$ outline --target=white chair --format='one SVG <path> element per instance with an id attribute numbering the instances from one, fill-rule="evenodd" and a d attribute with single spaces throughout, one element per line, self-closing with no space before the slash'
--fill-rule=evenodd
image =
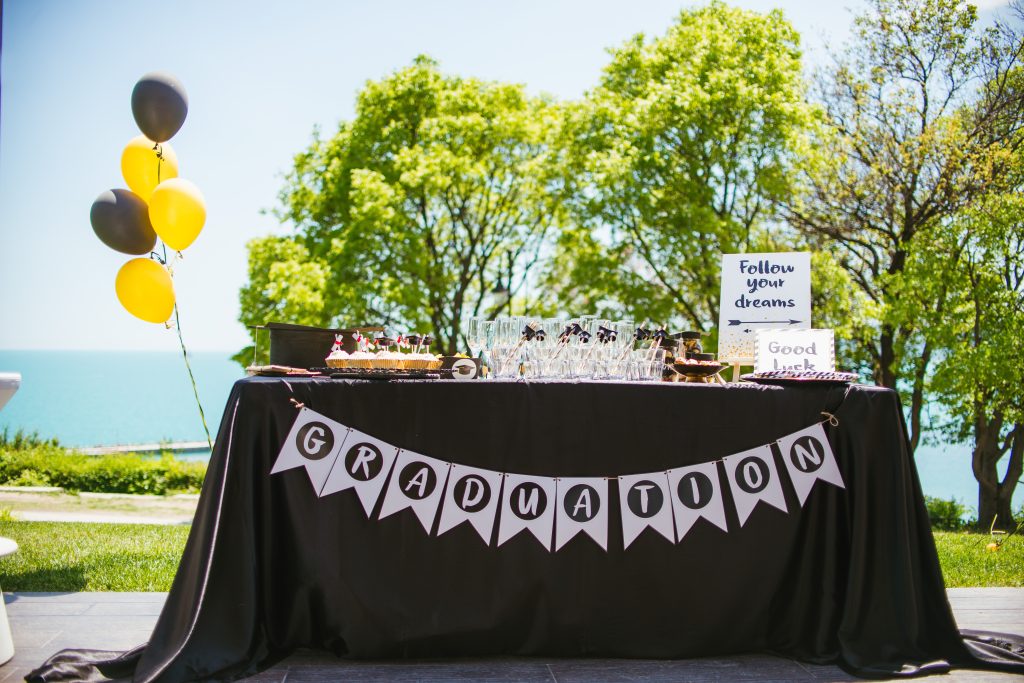
<path id="1" fill-rule="evenodd" d="M 12 658 L 14 654 L 14 645 L 4 602 L 0 599 L 0 665 L 4 664 Z M 17 543 L 11 539 L 0 537 L 0 559 L 17 551 L 18 547 Z"/>
<path id="2" fill-rule="evenodd" d="M 0 665 L 10 660 L 14 654 L 14 649 L 12 637 L 4 603 L 0 599 Z M 20 386 L 22 376 L 18 373 L 0 373 L 0 410 L 4 407 Z M 18 545 L 14 540 L 0 537 L 0 559 L 17 551 Z"/>

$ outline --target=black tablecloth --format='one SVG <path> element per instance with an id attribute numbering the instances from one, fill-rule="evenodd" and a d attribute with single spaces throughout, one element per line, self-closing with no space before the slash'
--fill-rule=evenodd
<path id="1" fill-rule="evenodd" d="M 99 666 L 107 675 L 162 682 L 241 677 L 268 667 L 299 647 L 323 648 L 351 658 L 521 655 L 680 658 L 765 650 L 811 662 L 834 663 L 863 676 L 920 674 L 960 665 L 1024 671 L 1024 641 L 980 635 L 965 643 L 952 618 L 897 395 L 889 390 L 861 387 L 575 383 L 477 382 L 354 382 L 334 380 L 253 378 L 237 382 L 227 405 L 186 549 L 167 601 L 148 646 Z M 819 482 L 802 508 L 784 476 L 788 513 L 761 504 L 741 527 L 726 491 L 729 532 L 700 521 L 678 545 L 648 530 L 623 551 L 620 526 L 612 521 L 607 552 L 582 533 L 557 552 L 549 552 L 526 532 L 498 547 L 486 546 L 467 523 L 439 536 L 427 535 L 411 511 L 369 520 L 352 490 L 318 498 L 302 467 L 270 476 L 272 465 L 297 412 L 288 399 L 403 448 L 470 466 L 541 476 L 601 476 L 649 472 L 712 460 L 773 441 L 819 421 L 823 410 L 834 413 L 841 424 L 826 427 L 846 489 Z M 36 671 L 37 680 L 55 680 L 59 671 L 83 672 L 91 653 L 67 654 Z M 612 486 L 610 519 L 618 519 L 618 494 Z"/>

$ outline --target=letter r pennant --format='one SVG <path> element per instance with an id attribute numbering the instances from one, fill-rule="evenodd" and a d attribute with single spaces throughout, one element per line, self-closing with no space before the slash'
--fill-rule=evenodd
<path id="1" fill-rule="evenodd" d="M 349 429 L 349 435 L 345 441 L 320 493 L 321 497 L 348 489 L 354 489 L 369 519 L 370 516 L 398 453 L 398 448 L 355 429 Z"/>

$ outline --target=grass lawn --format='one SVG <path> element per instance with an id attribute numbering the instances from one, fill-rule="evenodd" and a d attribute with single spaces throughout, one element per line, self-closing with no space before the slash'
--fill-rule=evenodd
<path id="1" fill-rule="evenodd" d="M 173 578 L 189 531 L 189 526 L 175 526 L 1 521 L 0 535 L 16 539 L 20 547 L 17 553 L 0 560 L 0 586 L 6 591 L 168 591 Z M 992 539 L 986 534 L 959 532 L 934 532 L 947 587 L 1024 586 L 1024 537 L 1011 537 L 998 552 L 986 552 L 985 547 Z"/>
<path id="2" fill-rule="evenodd" d="M 176 571 L 190 527 L 186 526 L 88 523 L 67 523 L 7 521 L 0 523 L 0 535 L 14 539 L 20 545 L 17 552 L 0 560 L 0 586 L 5 591 L 168 591 Z"/>
<path id="3" fill-rule="evenodd" d="M 999 586 L 1024 587 L 1024 537 L 1017 535 L 1008 538 L 997 552 L 987 552 L 985 546 L 995 539 L 987 534 L 964 532 L 946 532 L 934 531 L 934 535 L 945 582 L 947 587 L 994 587 Z"/>

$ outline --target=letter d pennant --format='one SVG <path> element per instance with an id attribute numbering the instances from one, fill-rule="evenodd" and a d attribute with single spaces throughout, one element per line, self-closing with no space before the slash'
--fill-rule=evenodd
<path id="1" fill-rule="evenodd" d="M 438 530 L 438 536 L 468 520 L 487 545 L 489 545 L 498 506 L 502 475 L 497 472 L 460 465 L 452 464 L 449 479 L 442 506 Z"/>
<path id="2" fill-rule="evenodd" d="M 319 494 L 344 443 L 349 430 L 343 425 L 303 406 L 299 412 L 288 434 L 271 471 L 274 474 L 298 467 L 304 467 L 315 490 Z"/>

